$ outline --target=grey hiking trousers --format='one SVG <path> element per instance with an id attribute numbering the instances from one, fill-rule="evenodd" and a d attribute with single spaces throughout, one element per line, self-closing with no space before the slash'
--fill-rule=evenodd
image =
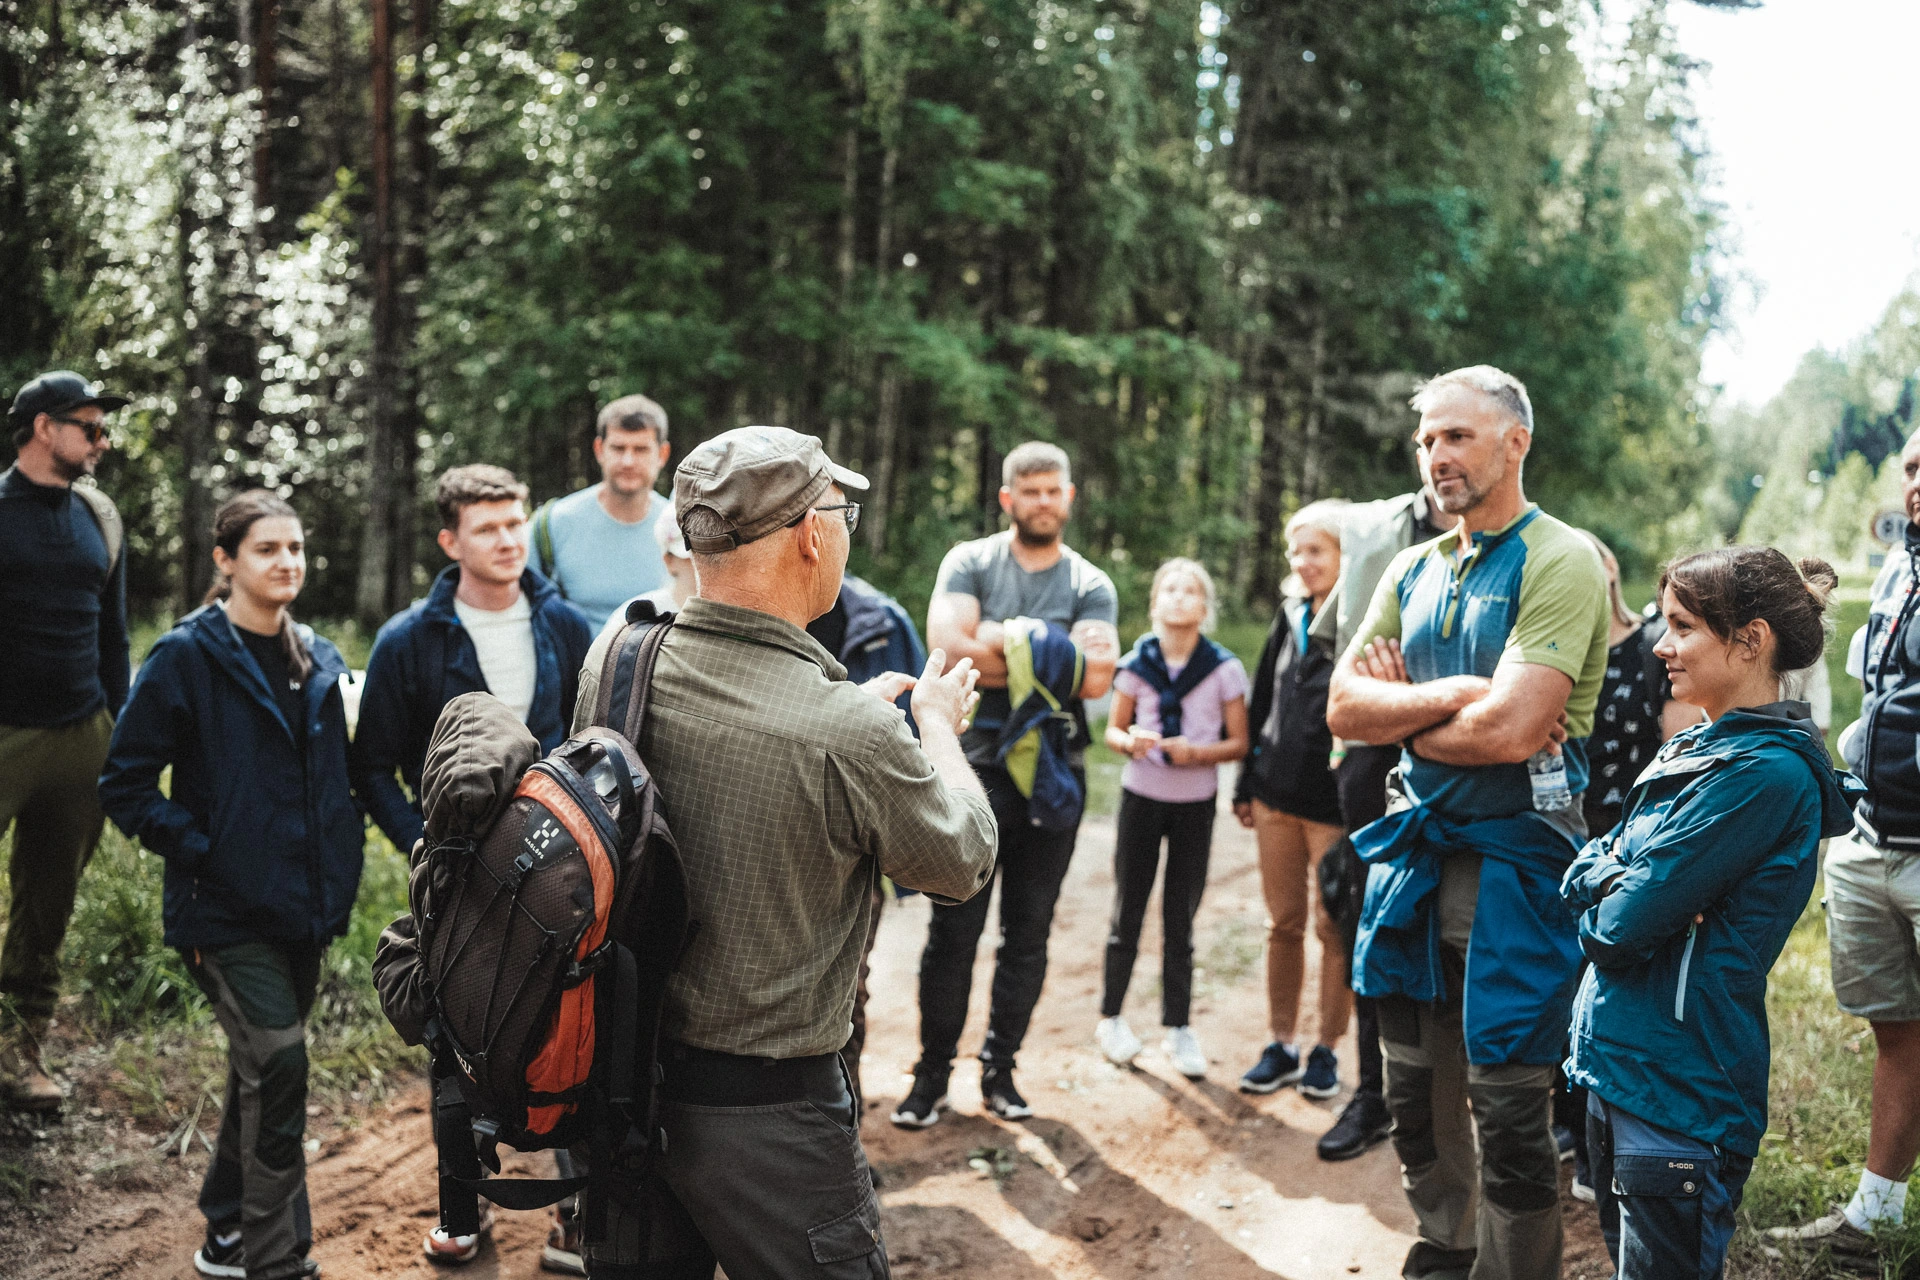
<path id="1" fill-rule="evenodd" d="M 303 1149 L 308 1077 L 305 1026 L 317 985 L 322 949 L 255 942 L 185 952 L 190 971 L 208 998 L 229 1042 L 229 1065 L 225 1099 L 216 1150 L 201 1190 L 200 1205 L 211 1231 L 221 1234 L 240 1229 L 249 1280 L 274 1280 L 298 1274 L 312 1239 Z"/>
<path id="2" fill-rule="evenodd" d="M 1425 1280 L 1559 1280 L 1562 1245 L 1556 1147 L 1551 1130 L 1552 1066 L 1471 1064 L 1467 1059 L 1462 1020 L 1466 947 L 1473 927 L 1481 859 L 1477 855 L 1451 854 L 1444 864 L 1439 899 L 1446 1000 L 1427 1004 L 1392 996 L 1378 1002 L 1387 1102 L 1408 1201 L 1419 1222 L 1419 1238 L 1407 1257 L 1403 1276 Z"/>

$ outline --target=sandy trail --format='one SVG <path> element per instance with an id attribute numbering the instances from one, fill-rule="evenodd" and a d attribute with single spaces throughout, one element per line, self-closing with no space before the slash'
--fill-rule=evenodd
<path id="1" fill-rule="evenodd" d="M 1057 912 L 1048 982 L 1020 1063 L 1019 1081 L 1038 1114 L 1019 1125 L 996 1121 L 980 1107 L 977 1062 L 963 1059 L 953 1079 L 954 1110 L 927 1132 L 899 1131 L 885 1121 L 918 1051 L 914 976 L 929 909 L 923 897 L 889 905 L 876 949 L 864 1080 L 870 1095 L 863 1137 L 883 1181 L 884 1229 L 895 1276 L 1086 1280 L 1182 1275 L 1300 1280 L 1397 1276 L 1414 1227 L 1388 1146 L 1341 1165 L 1319 1162 L 1313 1148 L 1346 1099 L 1316 1104 L 1289 1090 L 1257 1099 L 1233 1088 L 1265 1039 L 1260 947 L 1265 925 L 1252 840 L 1223 808 L 1216 826 L 1211 882 L 1196 931 L 1199 966 L 1193 1021 L 1215 1065 L 1207 1081 L 1189 1082 L 1172 1071 L 1158 1046 L 1158 902 L 1152 907 L 1126 1015 L 1150 1046 L 1133 1071 L 1105 1064 L 1092 1045 L 1111 881 L 1112 823 L 1087 823 Z M 315 1124 L 322 1149 L 309 1160 L 318 1258 L 329 1280 L 430 1276 L 419 1239 L 433 1224 L 433 1163 L 422 1085 L 415 1084 L 382 1109 Z M 168 1165 L 164 1184 L 48 1196 L 48 1220 L 0 1224 L 0 1274 L 45 1280 L 132 1276 L 192 1280 L 191 1254 L 204 1228 L 193 1202 L 206 1155 L 198 1151 Z M 537 1276 L 544 1216 L 500 1211 L 493 1245 L 461 1273 L 476 1279 Z M 1567 1276 L 1608 1275 L 1590 1208 L 1562 1195 L 1568 1218 Z M 983 940 L 965 1052 L 976 1051 L 984 1026 L 993 930 Z M 545 1155 L 508 1156 L 508 1170 L 538 1176 L 551 1167 Z M 1341 1065 L 1351 1084 L 1350 1038 Z"/>

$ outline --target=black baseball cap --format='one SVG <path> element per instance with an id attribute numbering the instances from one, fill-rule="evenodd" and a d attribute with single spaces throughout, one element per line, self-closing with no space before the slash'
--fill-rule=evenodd
<path id="1" fill-rule="evenodd" d="M 102 393 L 101 388 L 74 372 L 61 370 L 43 373 L 22 387 L 14 399 L 10 414 L 16 423 L 30 423 L 38 413 L 61 414 L 84 406 L 95 406 L 110 412 L 124 407 L 131 402 L 125 397 Z"/>

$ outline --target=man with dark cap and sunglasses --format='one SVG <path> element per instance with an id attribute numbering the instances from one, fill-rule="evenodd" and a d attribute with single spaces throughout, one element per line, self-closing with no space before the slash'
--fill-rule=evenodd
<path id="1" fill-rule="evenodd" d="M 635 743 L 655 777 L 686 871 L 689 914 L 700 923 L 665 991 L 659 1133 L 645 1187 L 617 1168 L 591 1171 L 611 1193 L 604 1233 L 589 1223 L 586 1269 L 599 1280 L 710 1276 L 717 1262 L 732 1280 L 828 1275 L 884 1280 L 889 1273 L 876 1199 L 859 1139 L 851 1075 L 839 1052 L 849 1039 L 858 968 L 872 919 L 872 888 L 882 875 L 951 903 L 981 891 L 991 874 L 997 837 L 992 809 L 959 744 L 976 702 L 972 663 L 935 653 L 918 676 L 889 673 L 856 687 L 841 662 L 804 629 L 837 602 L 865 478 L 832 463 L 817 438 L 773 426 L 732 429 L 692 450 L 674 478 L 677 519 L 698 569 L 699 593 L 685 603 L 659 651 L 648 711 Z M 590 720 L 608 636 L 589 652 L 576 709 L 576 733 Z M 893 700 L 911 687 L 917 742 Z"/>
<path id="2" fill-rule="evenodd" d="M 122 525 L 112 502 L 91 482 L 95 468 L 112 444 L 103 418 L 128 403 L 69 371 L 43 373 L 17 392 L 9 418 L 18 460 L 0 476 L 0 655 L 0 833 L 13 829 L 9 877 L 11 897 L 4 947 L 0 951 L 0 1101 L 18 1110 L 58 1111 L 64 1094 L 45 1067 L 42 1048 L 59 993 L 58 957 L 82 872 L 94 849 L 104 822 L 96 791 L 115 718 L 127 696 L 130 679 Z"/>

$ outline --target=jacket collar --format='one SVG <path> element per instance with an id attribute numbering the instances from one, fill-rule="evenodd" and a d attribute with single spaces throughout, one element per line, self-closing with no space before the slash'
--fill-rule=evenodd
<path id="1" fill-rule="evenodd" d="M 840 657 L 852 654 L 867 644 L 890 635 L 893 629 L 893 619 L 884 599 L 873 587 L 849 573 L 844 577 L 838 601 L 846 614 L 847 624 Z"/>
<path id="2" fill-rule="evenodd" d="M 785 650 L 821 667 L 830 681 L 841 681 L 847 678 L 846 668 L 808 633 L 789 622 L 758 610 L 712 601 L 696 596 L 688 600 L 677 616 L 676 627 Z"/>
<path id="3" fill-rule="evenodd" d="M 233 679 L 292 732 L 264 675 L 234 627 L 224 608 L 217 604 L 207 604 L 189 614 L 176 625 L 187 632 L 205 650 L 216 658 Z M 343 661 L 331 645 L 319 643 L 317 635 L 305 624 L 296 624 L 315 666 L 303 692 L 309 715 L 336 681 L 347 672 Z"/>
<path id="4" fill-rule="evenodd" d="M 1811 707 L 1804 701 L 1786 700 L 1728 711 L 1715 721 L 1684 730 L 1660 750 L 1653 763 L 1635 783 L 1635 790 L 1658 777 L 1691 772 L 1751 753 L 1766 743 L 1791 750 L 1807 761 L 1822 791 L 1825 835 L 1842 834 L 1852 826 L 1851 808 L 1866 790 L 1852 774 L 1836 769 L 1811 716 Z"/>
<path id="5" fill-rule="evenodd" d="M 456 623 L 458 619 L 455 607 L 460 570 L 458 564 L 450 564 L 438 574 L 423 603 L 422 615 L 450 625 Z M 557 590 L 550 581 L 529 566 L 523 570 L 520 581 L 521 590 L 528 600 L 531 614 L 539 614 L 549 601 L 557 595 Z"/>

